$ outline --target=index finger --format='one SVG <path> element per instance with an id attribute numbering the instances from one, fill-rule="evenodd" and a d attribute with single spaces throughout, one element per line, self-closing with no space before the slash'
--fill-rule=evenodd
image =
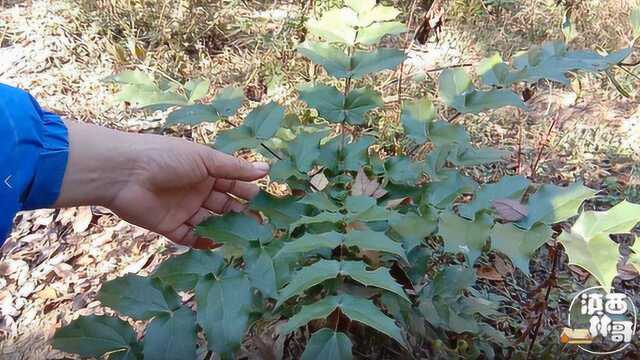
<path id="1" fill-rule="evenodd" d="M 207 148 L 208 151 L 203 155 L 203 159 L 208 171 L 209 175 L 213 177 L 234 180 L 253 181 L 266 176 L 269 170 L 269 164 L 264 162 L 249 162 L 221 152 Z"/>

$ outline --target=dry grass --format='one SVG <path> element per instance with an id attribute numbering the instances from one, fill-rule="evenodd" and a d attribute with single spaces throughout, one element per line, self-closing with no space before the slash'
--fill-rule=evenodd
<path id="1" fill-rule="evenodd" d="M 304 14 L 310 13 L 305 1 L 279 1 L 271 5 L 260 1 L 120 0 L 104 1 L 38 0 L 27 3 L 4 3 L 0 8 L 0 81 L 27 89 L 46 107 L 66 117 L 132 131 L 159 131 L 163 114 L 142 114 L 110 101 L 114 89 L 100 80 L 124 68 L 137 68 L 179 79 L 207 77 L 215 88 L 231 85 L 243 86 L 255 95 L 248 108 L 272 98 L 298 109 L 294 88 L 300 81 L 326 78 L 322 72 L 295 54 L 294 47 L 304 36 L 301 25 Z M 169 253 L 157 236 L 120 222 L 111 214 L 95 208 L 90 227 L 78 232 L 71 231 L 73 223 L 82 220 L 80 215 L 57 211 L 25 214 L 17 219 L 16 230 L 0 254 L 0 265 L 25 259 L 20 277 L 0 273 L 0 358 L 48 358 L 61 356 L 44 346 L 55 327 L 79 314 L 104 311 L 92 298 L 100 283 L 127 269 L 146 272 Z M 531 174 L 531 165 L 541 152 L 542 156 L 534 180 L 561 183 L 583 178 L 591 186 L 602 187 L 612 200 L 624 196 L 640 201 L 639 163 L 640 117 L 637 106 L 637 89 L 631 88 L 632 99 L 624 99 L 604 77 L 590 75 L 581 77 L 580 91 L 540 83 L 528 112 L 506 109 L 479 116 L 462 116 L 455 120 L 465 124 L 477 144 L 508 148 L 515 152 L 507 167 L 472 169 L 476 177 L 492 178 L 497 173 Z M 479 0 L 450 0 L 448 9 L 450 18 L 437 41 L 411 46 L 404 77 L 403 99 L 426 95 L 435 97 L 435 82 L 438 73 L 427 70 L 457 63 L 474 62 L 496 50 L 506 58 L 533 43 L 561 37 L 560 25 L 563 9 L 550 0 L 523 0 L 508 8 L 483 7 Z M 629 44 L 627 16 L 631 0 L 577 1 L 573 13 L 580 35 L 571 46 L 612 49 Z M 385 94 L 386 108 L 375 117 L 374 128 L 387 140 L 387 151 L 397 145 L 397 73 L 390 72 L 362 81 Z M 208 138 L 217 131 L 213 125 L 194 130 L 178 129 L 177 134 L 194 139 Z M 34 269 L 66 263 L 76 275 L 64 276 L 64 272 L 33 276 Z M 618 70 L 615 74 L 624 86 L 638 85 L 634 78 Z M 57 294 L 54 300 L 37 294 L 51 286 Z M 406 46 L 403 38 L 389 41 L 387 45 Z M 402 1 L 406 15 L 411 2 Z M 423 13 L 418 8 L 415 19 L 420 19 Z M 34 285 L 31 292 L 21 289 Z M 548 129 L 555 118 L 554 129 Z M 96 247 L 106 252 L 97 254 Z"/>

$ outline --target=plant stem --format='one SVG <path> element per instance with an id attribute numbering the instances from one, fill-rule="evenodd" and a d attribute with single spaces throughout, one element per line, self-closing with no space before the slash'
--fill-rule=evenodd
<path id="1" fill-rule="evenodd" d="M 543 305 L 541 312 L 538 317 L 534 330 L 532 338 L 528 348 L 526 359 L 530 359 L 531 354 L 534 345 L 547 308 L 550 294 L 552 288 L 556 282 L 556 275 L 559 257 L 558 254 L 560 251 L 558 247 L 556 242 L 554 242 L 554 246 L 549 249 L 552 251 L 552 270 L 547 280 L 547 287 L 544 300 Z"/>
<path id="2" fill-rule="evenodd" d="M 533 178 L 537 170 L 537 168 L 542 157 L 542 154 L 547 144 L 552 131 L 556 124 L 558 120 L 558 116 L 556 115 L 553 120 L 547 131 L 547 132 L 541 142 L 536 159 L 535 160 L 531 167 L 531 172 L 529 176 Z"/>

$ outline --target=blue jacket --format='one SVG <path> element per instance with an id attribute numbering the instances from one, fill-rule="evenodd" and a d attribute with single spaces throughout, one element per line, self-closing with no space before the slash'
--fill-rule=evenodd
<path id="1" fill-rule="evenodd" d="M 19 211 L 50 207 L 58 198 L 68 158 L 68 136 L 67 129 L 59 116 L 42 110 L 34 98 L 24 91 L 0 83 L 0 246 L 3 244 L 10 231 L 15 214 Z"/>

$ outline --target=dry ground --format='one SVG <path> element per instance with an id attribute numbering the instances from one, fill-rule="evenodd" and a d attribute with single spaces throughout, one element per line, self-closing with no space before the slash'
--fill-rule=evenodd
<path id="1" fill-rule="evenodd" d="M 215 2 L 215 9 L 206 18 L 213 24 L 197 37 L 181 38 L 179 28 L 171 35 L 146 33 L 149 29 L 130 27 L 141 19 L 122 19 L 121 24 L 91 15 L 92 5 L 81 6 L 68 0 L 0 1 L 0 81 L 29 90 L 44 106 L 72 120 L 97 123 L 130 131 L 158 131 L 162 114 L 140 114 L 110 100 L 114 89 L 100 80 L 127 67 L 159 71 L 178 79 L 204 76 L 212 81 L 213 89 L 223 85 L 243 85 L 256 94 L 256 100 L 276 99 L 290 104 L 295 84 L 314 70 L 291 51 L 300 38 L 299 24 L 307 2 L 278 2 L 268 5 L 251 2 Z M 26 212 L 17 216 L 13 233 L 0 252 L 0 358 L 17 359 L 60 358 L 64 355 L 49 348 L 47 341 L 55 329 L 75 317 L 105 311 L 94 298 L 100 283 L 126 273 L 147 273 L 169 254 L 182 251 L 159 237 L 122 221 L 102 207 Z M 460 117 L 478 143 L 523 151 L 518 172 L 529 175 L 542 143 L 546 143 L 535 179 L 562 183 L 582 177 L 590 186 L 601 187 L 612 200 L 625 196 L 637 202 L 640 198 L 640 120 L 634 78 L 617 71 L 620 82 L 630 90 L 631 98 L 623 98 L 607 80 L 593 75 L 581 77 L 580 87 L 564 88 L 547 84 L 540 85 L 528 113 L 508 109 L 477 117 Z M 561 10 L 550 1 L 524 0 L 514 9 L 494 9 L 489 16 L 480 2 L 454 0 L 450 9 L 453 20 L 446 23 L 440 36 L 425 45 L 412 44 L 405 72 L 404 98 L 434 92 L 435 67 L 475 61 L 496 50 L 505 58 L 532 43 L 560 37 Z M 630 31 L 625 17 L 633 1 L 587 1 L 577 8 L 579 37 L 573 42 L 575 46 L 611 49 L 627 45 Z M 372 84 L 386 95 L 387 106 L 379 129 L 397 128 L 394 113 L 398 107 L 395 93 L 397 73 L 387 73 Z M 216 132 L 213 126 L 193 131 L 179 129 L 177 134 L 200 140 Z M 161 11 L 180 12 L 183 1 L 169 1 L 169 8 Z M 423 13 L 418 9 L 411 27 L 415 28 Z M 513 158 L 503 170 L 513 171 L 517 161 Z M 406 39 L 395 40 L 398 46 L 406 46 Z M 548 130 L 554 118 L 557 125 Z"/>

